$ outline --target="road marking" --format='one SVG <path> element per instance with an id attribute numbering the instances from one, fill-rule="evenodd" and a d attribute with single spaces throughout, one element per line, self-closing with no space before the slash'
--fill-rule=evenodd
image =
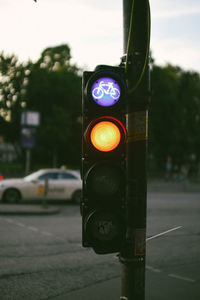
<path id="1" fill-rule="evenodd" d="M 159 269 L 154 268 L 150 266 L 146 266 L 146 270 L 147 269 L 153 272 L 157 273 L 161 273 L 162 271 Z"/>
<path id="2" fill-rule="evenodd" d="M 44 235 L 51 236 L 52 236 L 52 233 L 47 232 L 45 231 L 40 232 Z"/>
<path id="3" fill-rule="evenodd" d="M 63 242 L 67 242 L 66 239 L 59 237 L 58 237 L 51 233 L 46 231 L 41 231 L 36 227 L 32 226 L 28 226 L 22 223 L 9 218 L 4 218 L 5 221 L 9 223 L 11 223 L 24 228 L 30 230 L 34 232 L 38 232 L 40 234 L 48 236 L 52 236 L 58 240 L 62 241 Z M 4 219 L 3 218 L 0 217 L 0 219 Z"/>
<path id="4" fill-rule="evenodd" d="M 153 269 L 153 267 L 146 265 L 146 269 L 151 270 Z"/>
<path id="5" fill-rule="evenodd" d="M 60 237 L 56 237 L 56 239 L 62 241 L 62 242 L 66 242 L 66 240 L 65 239 Z"/>
<path id="6" fill-rule="evenodd" d="M 187 277 L 181 276 L 174 274 L 168 274 L 168 278 L 169 277 L 185 281 L 190 282 L 194 282 L 197 280 Z M 148 270 L 156 273 L 160 273 L 163 271 L 159 269 L 157 269 L 147 265 L 146 268 Z"/>
<path id="7" fill-rule="evenodd" d="M 9 218 L 5 218 L 5 220 L 9 223 L 14 223 L 14 221 L 13 220 Z"/>
<path id="8" fill-rule="evenodd" d="M 31 226 L 27 226 L 27 228 L 35 232 L 38 232 L 40 230 L 38 228 Z"/>
<path id="9" fill-rule="evenodd" d="M 168 276 L 174 278 L 186 281 L 191 282 L 195 282 L 195 280 L 190 278 L 181 276 L 174 274 L 168 274 Z"/>
<path id="10" fill-rule="evenodd" d="M 15 222 L 15 224 L 21 227 L 26 227 L 24 224 L 19 222 Z"/>
<path id="11" fill-rule="evenodd" d="M 164 232 L 158 234 L 150 237 L 145 240 L 148 241 L 157 237 L 164 235 L 168 233 L 176 230 L 182 228 L 182 226 L 178 226 L 178 227 L 173 228 Z"/>
<path id="12" fill-rule="evenodd" d="M 0 217 L 0 220 L 4 220 L 9 223 L 12 223 L 20 227 L 22 227 L 26 229 L 30 230 L 34 232 L 38 232 L 40 234 L 48 236 L 52 236 L 58 240 L 66 243 L 68 241 L 64 238 L 63 238 L 56 236 L 49 232 L 43 231 L 41 231 L 37 228 L 33 226 L 28 226 L 20 222 L 15 221 L 9 218 L 4 218 Z M 82 247 L 82 244 L 78 244 L 78 247 Z"/>

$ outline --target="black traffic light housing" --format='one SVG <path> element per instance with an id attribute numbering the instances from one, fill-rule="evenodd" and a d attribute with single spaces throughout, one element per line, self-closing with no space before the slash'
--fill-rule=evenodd
<path id="1" fill-rule="evenodd" d="M 81 205 L 82 221 L 82 242 L 84 247 L 92 247 L 96 253 L 100 254 L 116 252 L 120 251 L 125 235 L 125 195 L 126 189 L 125 166 L 125 153 L 126 131 L 125 111 L 126 105 L 126 85 L 124 71 L 121 67 L 103 66 L 97 66 L 93 72 L 84 72 L 82 86 L 82 114 L 83 118 L 82 137 L 82 171 L 83 189 Z"/>

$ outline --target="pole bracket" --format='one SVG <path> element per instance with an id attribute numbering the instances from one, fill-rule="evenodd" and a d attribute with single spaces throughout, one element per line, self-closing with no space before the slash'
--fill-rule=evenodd
<path id="1" fill-rule="evenodd" d="M 141 257 L 127 258 L 123 257 L 119 254 L 120 255 L 117 255 L 119 259 L 119 260 L 122 264 L 126 264 L 133 263 L 133 264 L 142 262 L 145 260 L 143 259 L 145 258 Z"/>

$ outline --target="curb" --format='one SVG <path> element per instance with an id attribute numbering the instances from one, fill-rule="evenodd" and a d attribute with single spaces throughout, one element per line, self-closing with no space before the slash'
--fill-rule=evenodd
<path id="1" fill-rule="evenodd" d="M 51 215 L 60 213 L 60 211 L 61 209 L 57 207 L 51 207 L 45 208 L 40 205 L 24 205 L 0 204 L 0 215 Z"/>
<path id="2" fill-rule="evenodd" d="M 147 191 L 149 192 L 153 192 L 158 193 L 156 192 L 167 193 L 199 193 L 200 191 L 200 184 L 187 182 L 168 182 L 156 181 L 152 181 L 147 183 Z"/>

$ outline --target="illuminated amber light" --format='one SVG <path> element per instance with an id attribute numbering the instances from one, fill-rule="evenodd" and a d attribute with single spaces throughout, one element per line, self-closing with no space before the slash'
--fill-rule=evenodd
<path id="1" fill-rule="evenodd" d="M 113 150 L 119 145 L 121 137 L 121 134 L 119 129 L 113 122 L 107 121 L 101 121 L 94 126 L 91 131 L 90 138 L 91 138 L 91 142 L 95 148 L 99 150 L 104 152 L 108 152 Z"/>

